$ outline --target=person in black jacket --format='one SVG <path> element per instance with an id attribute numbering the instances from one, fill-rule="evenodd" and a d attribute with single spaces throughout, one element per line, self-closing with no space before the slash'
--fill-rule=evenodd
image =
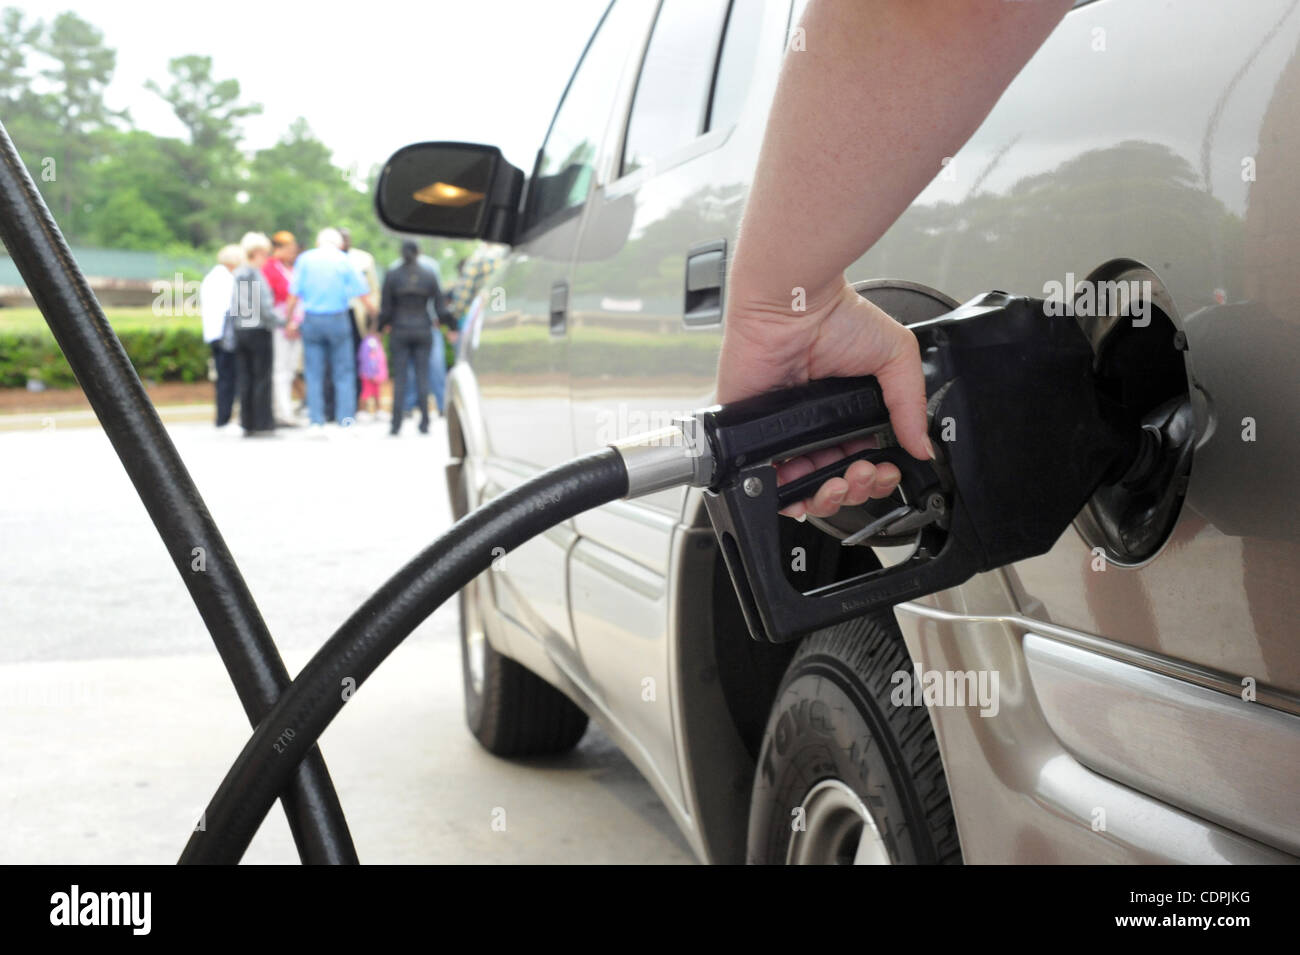
<path id="1" fill-rule="evenodd" d="M 403 415 L 401 404 L 405 393 L 408 368 L 413 358 L 416 377 L 417 407 L 420 413 L 420 433 L 427 434 L 429 430 L 428 394 L 429 390 L 429 362 L 435 331 L 429 304 L 440 322 L 450 324 L 452 320 L 435 272 L 418 262 L 419 252 L 416 242 L 408 240 L 401 245 L 402 263 L 388 272 L 384 279 L 379 324 L 381 331 L 391 328 L 390 338 L 394 401 L 389 432 L 394 435 L 399 433 Z"/>

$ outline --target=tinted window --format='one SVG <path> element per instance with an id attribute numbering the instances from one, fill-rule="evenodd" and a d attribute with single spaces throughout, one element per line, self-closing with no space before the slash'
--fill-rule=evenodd
<path id="1" fill-rule="evenodd" d="M 629 118 L 621 173 L 626 174 L 665 156 L 699 136 L 704 131 L 705 115 L 722 26 L 728 4 L 726 0 L 664 0 L 659 11 L 642 66 Z"/>
<path id="2" fill-rule="evenodd" d="M 532 224 L 584 202 L 594 183 L 594 161 L 608 118 L 624 61 L 638 39 L 635 28 L 642 20 L 636 15 L 636 0 L 617 0 L 607 11 L 581 60 L 552 123 L 530 190 L 528 220 Z"/>
<path id="3" fill-rule="evenodd" d="M 743 106 L 752 78 L 756 58 L 763 11 L 761 0 L 733 0 L 727 20 L 722 48 L 717 69 L 707 129 L 725 129 L 735 123 Z"/>

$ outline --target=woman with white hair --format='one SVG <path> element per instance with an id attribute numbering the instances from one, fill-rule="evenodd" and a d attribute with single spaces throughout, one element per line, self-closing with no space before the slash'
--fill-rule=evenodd
<path id="1" fill-rule="evenodd" d="M 273 436 L 275 427 L 272 411 L 272 387 L 273 331 L 279 322 L 274 310 L 273 291 L 263 275 L 263 267 L 271 251 L 271 241 L 265 234 L 249 232 L 239 242 L 246 261 L 235 272 L 231 311 L 236 334 L 236 353 L 240 398 L 240 421 L 245 437 Z"/>

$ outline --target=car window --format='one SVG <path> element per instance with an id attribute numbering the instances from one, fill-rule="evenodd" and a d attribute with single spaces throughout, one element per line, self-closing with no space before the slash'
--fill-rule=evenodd
<path id="1" fill-rule="evenodd" d="M 615 0 L 607 10 L 583 55 L 558 108 L 539 158 L 530 188 L 527 219 L 530 228 L 561 212 L 583 205 L 594 183 L 596 153 L 610 113 L 624 61 L 638 39 L 637 0 Z"/>
<path id="2" fill-rule="evenodd" d="M 761 0 L 732 0 L 727 18 L 722 46 L 715 77 L 706 130 L 725 129 L 734 124 L 738 117 L 750 86 L 757 54 L 763 12 Z"/>
<path id="3" fill-rule="evenodd" d="M 628 122 L 621 172 L 625 175 L 667 155 L 699 136 L 705 129 L 707 103 L 728 0 L 664 0 L 660 8 L 640 71 Z"/>

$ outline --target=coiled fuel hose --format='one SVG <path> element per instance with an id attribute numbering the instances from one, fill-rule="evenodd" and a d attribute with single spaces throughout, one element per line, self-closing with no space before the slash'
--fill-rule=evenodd
<path id="1" fill-rule="evenodd" d="M 184 864 L 236 864 L 297 766 L 351 695 L 379 665 L 423 620 L 491 565 L 492 560 L 554 526 L 592 508 L 620 498 L 691 482 L 697 465 L 681 449 L 649 444 L 643 447 L 603 449 L 548 470 L 465 515 L 382 586 L 331 637 L 284 692 L 247 742 L 206 809 L 204 830 L 194 832 L 179 861 Z"/>
<path id="2" fill-rule="evenodd" d="M 141 499 L 218 650 L 249 720 L 255 726 L 291 680 L 249 589 L 178 452 L 4 127 L 0 124 L 0 237 L 34 298 Z M 280 792 L 290 827 L 304 863 L 356 863 L 358 861 L 339 802 L 320 752 L 309 746 L 297 771 L 285 776 Z M 206 571 L 195 574 L 190 563 L 196 546 L 206 553 Z"/>

